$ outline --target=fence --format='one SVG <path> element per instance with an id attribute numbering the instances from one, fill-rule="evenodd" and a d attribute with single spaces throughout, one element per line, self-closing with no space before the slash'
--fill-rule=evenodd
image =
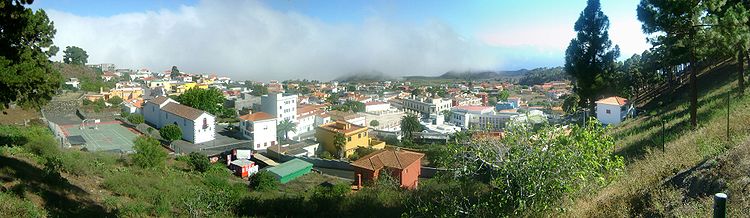
<path id="1" fill-rule="evenodd" d="M 46 123 L 48 127 L 52 132 L 57 142 L 58 140 L 60 148 L 67 148 L 71 147 L 71 145 L 68 141 L 64 132 L 61 127 L 57 124 L 51 121 L 47 120 L 44 109 L 40 110 L 42 117 L 42 121 Z"/>

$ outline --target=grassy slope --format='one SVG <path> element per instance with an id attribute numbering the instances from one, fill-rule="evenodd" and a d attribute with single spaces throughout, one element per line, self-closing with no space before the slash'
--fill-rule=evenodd
<path id="1" fill-rule="evenodd" d="M 703 173 L 723 175 L 727 178 L 704 179 L 704 183 L 686 182 L 681 177 L 691 173 L 690 169 L 695 169 L 707 162 L 715 162 L 714 157 L 747 151 L 750 119 L 750 97 L 739 98 L 733 95 L 731 100 L 730 127 L 731 140 L 727 141 L 726 134 L 726 93 L 736 87 L 736 78 L 727 76 L 735 66 L 727 65 L 708 72 L 699 79 L 699 85 L 702 90 L 699 95 L 699 128 L 691 130 L 689 125 L 687 89 L 676 90 L 683 95 L 673 97 L 674 101 L 656 109 L 650 114 L 624 123 L 612 129 L 611 134 L 617 139 L 618 153 L 626 158 L 628 165 L 623 175 L 611 184 L 588 195 L 579 197 L 567 206 L 568 216 L 577 217 L 672 216 L 679 215 L 707 216 L 711 211 L 711 196 L 714 192 L 737 190 L 737 184 L 711 185 L 715 180 L 732 181 L 744 179 L 723 172 L 748 171 L 747 165 L 740 165 L 743 169 L 731 169 L 724 167 L 711 168 Z M 749 216 L 748 205 L 743 201 L 731 201 L 732 197 L 741 197 L 740 193 L 730 194 L 730 216 Z M 666 149 L 662 153 L 661 144 L 661 120 L 665 121 L 665 130 Z"/>

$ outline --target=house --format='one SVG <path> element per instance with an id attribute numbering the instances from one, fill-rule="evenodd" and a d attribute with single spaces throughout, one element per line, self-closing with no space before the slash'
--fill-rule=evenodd
<path id="1" fill-rule="evenodd" d="M 606 124 L 618 124 L 630 114 L 634 111 L 633 107 L 629 103 L 627 99 L 617 96 L 613 96 L 596 101 L 596 114 L 597 118 L 601 123 Z"/>
<path id="2" fill-rule="evenodd" d="M 448 99 L 436 98 L 412 98 L 408 99 L 403 99 L 403 110 L 410 113 L 419 114 L 423 118 L 427 118 L 431 116 L 441 115 L 442 111 L 450 110 L 452 106 L 452 100 Z"/>
<path id="3" fill-rule="evenodd" d="M 168 124 L 176 124 L 182 131 L 183 139 L 193 143 L 201 143 L 214 140 L 215 136 L 215 117 L 204 111 L 180 104 L 174 100 L 164 96 L 159 96 L 146 102 L 142 109 L 143 114 L 146 122 L 151 125 L 159 129 Z"/>
<path id="4" fill-rule="evenodd" d="M 276 122 L 280 122 L 286 119 L 294 121 L 297 117 L 297 95 L 291 95 L 280 93 L 268 93 L 270 94 L 261 96 L 261 111 L 265 112 L 272 115 L 277 118 Z"/>
<path id="5" fill-rule="evenodd" d="M 241 176 L 239 177 L 245 178 L 250 176 L 258 172 L 258 165 L 257 165 L 252 161 L 245 159 L 238 159 L 233 161 L 232 161 L 229 166 L 230 170 L 232 170 L 236 176 Z"/>
<path id="6" fill-rule="evenodd" d="M 123 102 L 122 106 L 122 110 L 123 112 L 127 112 L 131 114 L 142 114 L 142 106 L 144 101 L 140 99 L 134 99 L 127 101 Z"/>
<path id="7" fill-rule="evenodd" d="M 271 173 L 278 179 L 280 183 L 284 184 L 306 174 L 310 172 L 312 169 L 313 164 L 296 158 L 273 167 L 268 168 L 267 171 Z"/>
<path id="8" fill-rule="evenodd" d="M 104 72 L 101 76 L 101 78 L 105 81 L 109 81 L 113 79 L 116 79 L 118 77 L 115 73 L 111 72 Z"/>
<path id="9" fill-rule="evenodd" d="M 68 81 L 65 82 L 65 84 L 69 85 L 74 88 L 79 89 L 80 87 L 80 81 L 76 78 L 69 78 Z"/>
<path id="10" fill-rule="evenodd" d="M 382 173 L 388 173 L 397 180 L 402 188 L 411 189 L 416 189 L 418 186 L 419 176 L 421 173 L 421 160 L 425 155 L 421 153 L 403 150 L 384 149 L 379 150 L 360 158 L 350 164 L 354 169 L 355 179 L 360 184 L 364 181 L 377 181 L 378 177 Z"/>
<path id="11" fill-rule="evenodd" d="M 264 150 L 271 146 L 276 145 L 277 141 L 276 118 L 270 114 L 263 112 L 258 112 L 241 116 L 240 117 L 240 129 L 244 137 L 253 141 L 253 150 Z"/>
<path id="12" fill-rule="evenodd" d="M 468 129 L 497 130 L 502 130 L 508 121 L 510 121 L 520 115 L 517 113 L 496 112 L 493 107 L 485 106 L 459 106 L 451 109 L 451 113 L 449 117 L 449 122 L 464 129 Z"/>
<path id="13" fill-rule="evenodd" d="M 297 157 L 313 157 L 317 152 L 319 147 L 319 143 L 313 140 L 306 140 L 291 144 L 287 144 L 279 146 L 272 146 L 267 149 L 268 154 L 273 157 L 278 157 L 281 155 L 285 155 Z"/>
<path id="14" fill-rule="evenodd" d="M 366 126 L 367 122 L 365 116 L 354 113 L 338 111 L 332 111 L 327 112 L 330 116 L 332 121 L 341 121 L 350 123 L 361 126 Z"/>
<path id="15" fill-rule="evenodd" d="M 390 104 L 385 102 L 377 101 L 371 101 L 367 103 L 365 103 L 365 112 L 374 112 L 385 111 L 389 109 L 390 109 Z"/>
<path id="16" fill-rule="evenodd" d="M 370 138 L 368 132 L 368 127 L 362 125 L 358 125 L 342 121 L 337 121 L 322 125 L 316 128 L 315 136 L 317 140 L 328 153 L 335 155 L 333 156 L 347 157 L 353 154 L 358 147 L 363 147 L 379 149 L 382 149 L 386 146 L 384 142 Z M 336 135 L 340 135 L 344 137 L 344 145 L 335 145 Z"/>

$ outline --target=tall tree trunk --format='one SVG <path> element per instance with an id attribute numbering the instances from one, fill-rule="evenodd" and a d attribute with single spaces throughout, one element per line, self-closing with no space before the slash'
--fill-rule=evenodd
<path id="1" fill-rule="evenodd" d="M 744 49 L 740 49 L 738 56 L 739 56 L 738 65 L 739 65 L 738 80 L 739 95 L 741 96 L 744 95 L 745 86 L 744 75 L 744 58 L 745 54 L 744 53 Z"/>
<path id="2" fill-rule="evenodd" d="M 691 48 L 690 75 L 690 109 L 689 107 L 690 113 L 690 121 L 691 127 L 696 128 L 697 126 L 697 109 L 698 99 L 697 101 L 698 96 L 697 77 L 698 69 L 694 48 Z"/>

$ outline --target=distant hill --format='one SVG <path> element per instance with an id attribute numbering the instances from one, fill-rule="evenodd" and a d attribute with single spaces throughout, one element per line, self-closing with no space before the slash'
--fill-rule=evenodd
<path id="1" fill-rule="evenodd" d="M 460 80 L 486 80 L 499 79 L 518 78 L 522 77 L 527 74 L 531 70 L 523 69 L 518 70 L 506 71 L 466 71 L 460 72 L 454 71 L 450 71 L 436 77 L 422 76 L 410 76 L 404 77 L 404 79 L 411 80 L 424 80 L 437 79 Z"/>
<path id="2" fill-rule="evenodd" d="M 98 74 L 93 68 L 87 67 L 83 65 L 79 65 L 67 64 L 58 62 L 54 62 L 53 67 L 57 69 L 61 74 L 64 79 L 70 78 L 87 79 L 92 79 L 97 78 Z"/>
<path id="3" fill-rule="evenodd" d="M 552 81 L 569 80 L 570 76 L 566 74 L 563 67 L 556 67 L 552 68 L 537 68 L 529 71 L 517 82 L 521 85 L 532 85 L 544 83 Z"/>
<path id="4" fill-rule="evenodd" d="M 362 72 L 341 76 L 335 79 L 336 81 L 345 82 L 369 82 L 376 81 L 395 80 L 396 78 L 386 75 L 381 72 L 374 71 L 376 72 Z"/>

